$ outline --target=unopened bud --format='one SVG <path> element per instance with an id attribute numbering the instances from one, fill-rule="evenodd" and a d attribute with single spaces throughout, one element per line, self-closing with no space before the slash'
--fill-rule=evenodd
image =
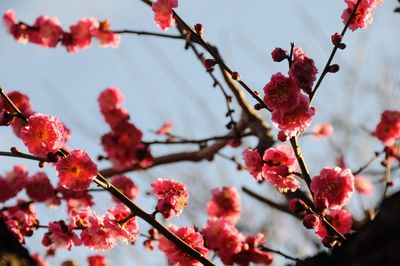
<path id="1" fill-rule="evenodd" d="M 330 65 L 327 69 L 327 71 L 331 73 L 335 73 L 339 71 L 339 65 L 337 64 L 332 64 L 334 65 Z"/>
<path id="2" fill-rule="evenodd" d="M 203 32 L 203 25 L 199 23 L 197 23 L 196 25 L 195 23 L 194 29 L 197 34 L 201 36 L 202 36 Z"/>
<path id="3" fill-rule="evenodd" d="M 278 140 L 282 141 L 280 142 L 285 142 L 288 138 L 286 134 L 282 131 L 279 131 L 278 136 Z"/>
<path id="4" fill-rule="evenodd" d="M 278 62 L 280 62 L 284 60 L 288 57 L 288 53 L 287 51 L 282 49 L 283 48 L 275 48 L 272 52 L 271 54 L 273 61 Z"/>
<path id="5" fill-rule="evenodd" d="M 331 40 L 333 45 L 338 46 L 340 45 L 342 40 L 343 36 L 338 33 L 335 33 L 335 34 L 331 36 Z"/>
<path id="6" fill-rule="evenodd" d="M 304 214 L 306 210 L 306 205 L 303 200 L 302 200 L 298 198 L 294 198 L 289 201 L 289 209 L 292 213 L 299 214 Z"/>
<path id="7" fill-rule="evenodd" d="M 216 64 L 216 61 L 213 59 L 205 59 L 204 61 L 204 65 L 207 70 L 209 70 L 213 68 Z"/>
<path id="8" fill-rule="evenodd" d="M 308 229 L 313 229 L 317 227 L 319 225 L 320 221 L 318 216 L 314 214 L 309 214 L 305 216 L 303 220 L 303 225 Z"/>
<path id="9" fill-rule="evenodd" d="M 256 103 L 254 106 L 254 109 L 257 110 L 261 110 L 263 108 L 261 104 L 260 103 Z"/>
<path id="10" fill-rule="evenodd" d="M 233 80 L 235 80 L 239 81 L 240 79 L 240 74 L 237 72 L 232 72 L 231 76 Z"/>

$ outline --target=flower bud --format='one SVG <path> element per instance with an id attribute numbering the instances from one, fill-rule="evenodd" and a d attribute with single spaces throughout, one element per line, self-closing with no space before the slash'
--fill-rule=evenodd
<path id="1" fill-rule="evenodd" d="M 213 68 L 216 64 L 216 61 L 213 59 L 205 59 L 203 63 L 206 69 L 209 70 Z"/>
<path id="2" fill-rule="evenodd" d="M 237 72 L 232 72 L 231 76 L 233 80 L 235 80 L 239 81 L 240 79 L 240 74 Z"/>
<path id="3" fill-rule="evenodd" d="M 288 57 L 288 55 L 287 51 L 282 49 L 283 48 L 275 48 L 272 52 L 271 54 L 273 61 L 278 62 L 280 62 L 284 60 Z"/>
<path id="4" fill-rule="evenodd" d="M 339 65 L 337 64 L 332 64 L 334 65 L 330 65 L 327 69 L 327 71 L 331 73 L 335 73 L 339 71 Z"/>
<path id="5" fill-rule="evenodd" d="M 295 199 L 291 199 L 289 203 L 289 209 L 292 213 L 299 214 L 304 214 L 306 210 L 306 206 L 304 202 L 301 199 L 297 198 L 293 198 Z"/>
<path id="6" fill-rule="evenodd" d="M 314 214 L 309 214 L 305 216 L 303 220 L 303 225 L 308 229 L 313 229 L 317 227 L 319 225 L 320 221 L 318 216 Z"/>
<path id="7" fill-rule="evenodd" d="M 194 29 L 197 34 L 201 36 L 202 36 L 203 32 L 203 25 L 199 23 L 197 23 L 196 25 L 195 23 Z"/>
<path id="8" fill-rule="evenodd" d="M 338 33 L 335 33 L 335 34 L 331 36 L 331 40 L 333 45 L 338 46 L 340 45 L 342 40 L 343 36 Z"/>

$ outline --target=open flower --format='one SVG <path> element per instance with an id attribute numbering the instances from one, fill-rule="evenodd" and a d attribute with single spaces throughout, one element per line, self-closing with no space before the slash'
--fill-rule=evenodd
<path id="1" fill-rule="evenodd" d="M 354 190 L 354 177 L 352 174 L 350 169 L 342 169 L 338 167 L 331 168 L 327 167 L 321 170 L 319 175 L 314 177 L 311 182 L 311 191 L 315 194 L 315 198 L 326 198 L 328 202 L 328 207 L 332 209 L 339 209 L 343 207 L 350 199 Z"/>
<path id="2" fill-rule="evenodd" d="M 174 180 L 164 179 L 159 178 L 154 182 L 151 185 L 153 189 L 153 192 L 159 200 L 155 209 L 162 214 L 165 218 L 169 218 L 173 215 L 178 216 L 182 213 L 183 209 L 187 204 L 188 197 L 189 195 L 187 191 L 186 186 L 182 183 L 178 182 Z"/>
<path id="3" fill-rule="evenodd" d="M 62 186 L 68 189 L 79 191 L 86 190 L 97 175 L 97 168 L 96 164 L 92 161 L 86 152 L 82 150 L 72 150 L 66 157 L 59 159 L 56 165 L 57 175 L 59 177 L 59 181 Z"/>
<path id="4" fill-rule="evenodd" d="M 57 151 L 64 146 L 65 142 L 64 133 L 64 127 L 61 121 L 57 118 L 53 116 L 49 116 L 37 113 L 29 117 L 28 121 L 28 125 L 21 130 L 20 136 L 23 141 L 25 145 L 31 153 L 38 156 L 45 157 L 48 153 Z"/>

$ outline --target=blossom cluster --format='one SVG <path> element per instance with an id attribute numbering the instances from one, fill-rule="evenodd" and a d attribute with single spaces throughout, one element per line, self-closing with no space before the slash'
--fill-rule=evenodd
<path id="1" fill-rule="evenodd" d="M 269 148 L 265 151 L 262 158 L 257 150 L 247 149 L 243 152 L 243 157 L 246 167 L 255 180 L 260 182 L 265 179 L 279 190 L 286 193 L 289 190 L 293 192 L 299 188 L 301 184 L 295 177 L 294 171 L 297 169 L 297 161 L 291 148 L 282 144 L 275 147 Z"/>
<path id="2" fill-rule="evenodd" d="M 357 29 L 362 29 L 366 28 L 368 24 L 371 24 L 373 20 L 372 13 L 373 9 L 378 5 L 382 5 L 384 0 L 361 0 L 361 1 L 354 15 L 354 16 L 349 25 L 349 29 L 353 31 Z M 342 18 L 344 24 L 348 23 L 348 22 L 358 0 L 345 0 L 346 5 L 347 3 L 347 8 L 343 11 Z"/>
<path id="3" fill-rule="evenodd" d="M 168 29 L 172 26 L 175 21 L 173 17 L 173 8 L 177 8 L 178 6 L 178 0 L 158 0 L 152 3 L 152 10 L 153 10 L 155 14 L 154 16 L 154 20 L 157 26 L 164 31 Z"/>
<path id="4" fill-rule="evenodd" d="M 289 207 L 294 213 L 301 214 L 305 214 L 303 221 L 304 226 L 309 229 L 315 229 L 317 236 L 321 238 L 324 245 L 331 248 L 336 243 L 338 237 L 328 232 L 327 227 L 321 219 L 321 216 L 340 233 L 344 235 L 350 232 L 353 221 L 350 213 L 343 208 L 344 205 L 348 203 L 355 189 L 355 179 L 350 170 L 337 167 L 326 167 L 321 170 L 319 174 L 313 177 L 310 186 L 314 196 L 314 212 L 309 212 L 309 208 L 305 208 L 305 203 L 301 200 L 297 198 L 291 200 Z"/>
<path id="5" fill-rule="evenodd" d="M 271 81 L 264 86 L 264 102 L 268 108 L 272 113 L 272 121 L 274 125 L 280 129 L 278 138 L 282 141 L 294 136 L 299 132 L 303 131 L 311 124 L 311 118 L 315 113 L 315 109 L 309 106 L 310 102 L 308 96 L 311 91 L 313 84 L 316 79 L 316 75 L 318 71 L 313 60 L 307 56 L 301 48 L 293 48 L 293 58 L 289 58 L 286 51 L 280 48 L 275 48 L 271 55 L 274 61 L 279 62 L 285 59 L 290 60 L 290 67 L 288 77 L 279 72 L 271 76 Z"/>
<path id="6" fill-rule="evenodd" d="M 38 17 L 32 25 L 21 22 L 17 22 L 15 12 L 12 10 L 8 10 L 3 16 L 3 21 L 9 32 L 15 39 L 18 43 L 26 43 L 28 42 L 40 45 L 41 47 L 52 48 L 56 47 L 60 43 L 65 46 L 68 52 L 75 52 L 89 47 L 93 38 L 98 39 L 100 47 L 106 47 L 110 46 L 114 48 L 118 47 L 121 39 L 120 35 L 110 30 L 111 26 L 108 20 L 100 21 L 93 17 L 81 19 L 78 23 L 70 26 L 70 31 L 64 31 L 61 27 L 59 20 L 55 17 L 43 16 Z"/>
<path id="7" fill-rule="evenodd" d="M 172 216 L 179 216 L 182 212 L 187 203 L 189 195 L 186 186 L 182 183 L 169 179 L 164 179 L 160 178 L 151 184 L 153 191 L 154 195 L 159 199 L 156 207 L 156 211 L 161 213 L 165 217 L 163 218 L 168 218 Z"/>
<path id="8" fill-rule="evenodd" d="M 153 158 L 150 151 L 150 148 L 142 142 L 143 132 L 133 124 L 129 122 L 129 115 L 125 109 L 119 106 L 124 102 L 124 95 L 117 87 L 109 87 L 102 91 L 99 96 L 98 99 L 100 110 L 105 120 L 112 130 L 110 132 L 102 136 L 101 141 L 103 148 L 112 164 L 115 169 L 124 169 L 136 165 L 141 168 L 145 168 L 151 166 L 153 163 Z"/>
<path id="9" fill-rule="evenodd" d="M 199 231 L 192 227 L 179 227 L 170 224 L 169 229 L 182 239 L 193 248 L 205 256 L 209 253 L 209 250 L 215 251 L 217 255 L 225 265 L 236 265 L 247 266 L 251 263 L 270 264 L 272 261 L 272 255 L 267 252 L 261 250 L 260 247 L 265 242 L 265 238 L 263 234 L 259 233 L 255 235 L 244 236 L 235 226 L 240 217 L 240 195 L 234 187 L 223 187 L 222 189 L 216 188 L 212 189 L 212 199 L 207 203 L 208 220 L 207 224 Z M 186 254 L 164 236 L 160 236 L 159 241 L 159 249 L 165 253 L 170 263 L 178 265 L 202 265 Z"/>
<path id="10" fill-rule="evenodd" d="M 78 211 L 72 211 L 70 214 L 70 223 L 68 224 L 62 220 L 54 222 L 50 222 L 48 226 L 48 231 L 43 235 L 42 244 L 50 249 L 63 248 L 70 250 L 72 247 L 82 245 L 86 246 L 93 250 L 111 250 L 116 244 L 116 239 L 126 243 L 131 243 L 135 242 L 137 236 L 139 235 L 136 217 L 132 216 L 130 210 L 124 205 L 120 204 L 107 210 L 105 215 L 99 215 L 92 213 L 91 208 L 82 209 Z M 79 228 L 80 233 L 79 237 L 76 232 Z"/>

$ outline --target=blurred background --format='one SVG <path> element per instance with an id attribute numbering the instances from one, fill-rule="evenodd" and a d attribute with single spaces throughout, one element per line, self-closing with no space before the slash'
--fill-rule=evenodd
<path id="1" fill-rule="evenodd" d="M 192 52 L 184 49 L 184 41 L 124 34 L 119 49 L 98 47 L 95 40 L 90 48 L 71 54 L 60 46 L 54 49 L 45 49 L 33 44 L 18 45 L 3 27 L 0 31 L 0 85 L 8 92 L 17 90 L 29 96 L 35 111 L 56 116 L 66 123 L 73 133 L 68 147 L 85 149 L 93 158 L 103 153 L 99 138 L 109 130 L 100 113 L 96 100 L 99 92 L 109 86 L 117 86 L 125 93 L 126 100 L 123 106 L 131 114 L 131 121 L 144 132 L 144 140 L 150 141 L 158 138 L 152 132 L 171 119 L 174 123 L 172 133 L 191 138 L 200 138 L 226 134 L 225 100 Z M 367 29 L 347 33 L 344 40 L 347 45 L 345 50 L 339 51 L 333 62 L 340 65 L 340 71 L 325 78 L 314 103 L 318 111 L 312 124 L 331 122 L 335 130 L 332 140 L 314 140 L 309 137 L 302 138 L 300 143 L 312 175 L 317 174 L 322 167 L 335 165 L 339 147 L 351 169 L 357 169 L 372 157 L 374 152 L 381 150 L 381 143 L 369 135 L 378 122 L 382 110 L 400 108 L 400 51 L 397 47 L 400 42 L 400 15 L 393 12 L 398 1 L 386 0 L 383 6 L 374 11 L 374 21 Z M 253 88 L 260 91 L 275 72 L 287 73 L 287 63 L 273 63 L 269 54 L 276 46 L 289 50 L 292 40 L 313 59 L 321 72 L 332 49 L 330 35 L 343 29 L 341 14 L 346 6 L 344 1 L 293 0 L 271 1 L 208 0 L 198 1 L 181 1 L 177 13 L 190 24 L 202 23 L 207 41 L 217 46 L 227 65 L 240 73 L 242 78 Z M 212 187 L 236 186 L 241 193 L 243 213 L 238 228 L 247 234 L 261 232 L 267 236 L 267 247 L 283 251 L 295 257 L 306 257 L 323 249 L 314 233 L 305 230 L 299 221 L 288 215 L 272 209 L 242 193 L 240 188 L 244 185 L 275 201 L 284 201 L 283 197 L 267 184 L 258 185 L 246 171 L 237 171 L 234 163 L 216 156 L 212 162 L 182 163 L 161 166 L 128 174 L 141 189 L 138 201 L 149 212 L 155 207 L 156 199 L 146 195 L 151 183 L 158 177 L 171 178 L 184 182 L 188 187 L 190 195 L 189 204 L 179 219 L 167 220 L 173 224 L 204 226 L 207 218 L 205 208 Z M 38 0 L 34 1 L 14 0 L 1 0 L 0 13 L 13 8 L 18 19 L 31 25 L 39 15 L 57 16 L 65 30 L 82 18 L 91 16 L 110 21 L 114 30 L 128 29 L 161 32 L 153 22 L 153 11 L 139 0 L 120 1 L 94 0 L 79 1 L 75 0 Z M 95 252 L 107 256 L 110 265 L 168 265 L 160 251 L 145 251 L 142 242 L 146 239 L 138 237 L 136 245 L 121 245 L 109 252 Z M 60 265 L 64 260 L 73 259 L 81 265 L 87 265 L 86 257 L 93 252 L 84 247 L 75 247 L 70 252 L 58 250 L 56 256 L 46 258 L 50 265 Z M 375 206 L 382 193 L 383 187 L 378 183 L 371 197 L 354 197 L 349 207 L 356 219 L 363 219 L 360 202 L 366 208 Z M 65 205 L 54 211 L 40 204 L 37 208 L 42 224 L 65 217 Z M 10 129 L 2 128 L 0 132 L 0 150 L 7 150 L 13 145 L 25 150 L 21 141 L 15 137 Z M 2 157 L 0 161 L 0 174 L 10 171 L 14 164 L 25 164 L 32 174 L 39 170 L 36 163 Z M 198 150 L 196 145 L 151 147 L 155 157 L 175 151 Z M 44 232 L 40 229 L 26 242 L 29 250 L 44 255 L 45 251 L 40 242 Z M 101 214 L 113 204 L 110 196 L 105 193 L 97 193 L 95 211 Z M 256 139 L 248 138 L 240 149 L 226 148 L 221 152 L 228 156 L 235 156 L 240 160 L 243 148 L 256 146 Z M 56 185 L 55 172 L 50 166 L 44 169 Z M 289 262 L 275 254 L 274 265 L 283 265 Z M 145 233 L 150 227 L 140 221 L 141 232 Z M 379 172 L 382 168 L 377 160 L 371 167 Z M 98 168 L 109 168 L 109 163 L 101 161 Z M 234 102 L 236 121 L 241 112 Z M 381 179 L 379 175 L 367 176 L 373 181 Z M 398 190 L 396 179 L 391 191 Z M 269 121 L 271 117 L 265 112 L 264 117 Z M 167 33 L 177 33 L 174 28 Z"/>

